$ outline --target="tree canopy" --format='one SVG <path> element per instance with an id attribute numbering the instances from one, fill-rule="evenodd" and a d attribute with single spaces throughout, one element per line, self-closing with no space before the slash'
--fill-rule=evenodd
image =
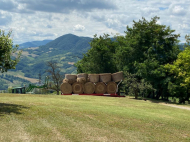
<path id="1" fill-rule="evenodd" d="M 21 51 L 19 51 L 16 55 L 16 53 L 18 46 L 18 45 L 14 47 L 13 46 L 13 42 L 11 38 L 11 33 L 13 32 L 9 31 L 6 35 L 5 33 L 6 32 L 0 29 L 0 71 L 1 73 L 6 72 L 7 72 L 7 70 L 11 69 L 15 69 L 15 67 L 19 60 L 21 53 Z M 14 57 L 13 55 L 14 53 Z"/>
<path id="2" fill-rule="evenodd" d="M 132 74 L 136 74 L 140 79 L 144 79 L 153 85 L 153 86 L 157 91 L 157 97 L 159 98 L 163 93 L 167 94 L 167 76 L 163 67 L 166 63 L 172 63 L 176 59 L 179 52 L 180 52 L 178 44 L 178 37 L 181 35 L 174 34 L 175 30 L 171 30 L 170 27 L 166 27 L 165 25 L 161 25 L 157 23 L 159 17 L 154 17 L 149 21 L 143 18 L 137 22 L 133 20 L 133 26 L 131 27 L 127 26 L 127 31 L 125 31 L 126 36 L 118 36 L 117 39 L 119 45 L 117 49 L 117 64 L 116 64 L 119 70 L 125 70 Z"/>
<path id="3" fill-rule="evenodd" d="M 135 83 L 133 84 L 141 84 L 142 79 L 144 84 L 150 84 L 152 92 L 148 91 L 154 97 L 158 99 L 162 96 L 162 98 L 168 98 L 169 94 L 168 86 L 173 78 L 173 75 L 169 74 L 166 70 L 164 66 L 169 63 L 173 63 L 177 58 L 177 56 L 180 52 L 179 39 L 178 41 L 179 34 L 174 34 L 175 30 L 172 30 L 169 26 L 158 24 L 159 17 L 155 16 L 149 21 L 143 18 L 138 21 L 133 21 L 132 27 L 127 26 L 127 29 L 124 36 L 117 35 L 114 39 L 110 38 L 108 34 L 98 37 L 95 35 L 92 41 L 90 42 L 91 48 L 86 54 L 84 54 L 83 58 L 75 64 L 77 67 L 78 72 L 95 73 L 103 73 L 119 71 L 123 71 L 135 76 Z M 131 86 L 125 80 L 124 82 L 126 87 L 128 88 Z M 134 89 L 139 90 L 139 94 L 141 89 Z M 141 86 L 137 85 L 135 86 Z"/>
<path id="4" fill-rule="evenodd" d="M 171 94 L 176 96 L 180 98 L 181 101 L 185 100 L 189 100 L 190 96 L 190 46 L 189 44 L 190 40 L 190 36 L 186 36 L 186 42 L 184 51 L 178 54 L 176 61 L 175 61 L 171 64 L 167 64 L 166 63 L 165 68 L 169 73 L 174 75 L 174 77 L 172 81 L 170 83 L 169 89 Z"/>
<path id="5" fill-rule="evenodd" d="M 77 68 L 77 72 L 80 73 L 86 72 L 87 73 L 112 73 L 116 71 L 117 71 L 115 64 L 115 56 L 116 44 L 117 44 L 113 39 L 109 38 L 109 35 L 107 34 L 102 35 L 104 36 L 97 37 L 97 35 L 96 34 L 90 43 L 91 49 L 88 50 L 88 51 L 79 62 L 78 61 L 75 65 Z"/>

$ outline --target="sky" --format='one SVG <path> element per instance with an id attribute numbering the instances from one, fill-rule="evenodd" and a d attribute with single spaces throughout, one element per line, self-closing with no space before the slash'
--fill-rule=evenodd
<path id="1" fill-rule="evenodd" d="M 99 36 L 104 33 L 112 35 L 118 34 L 123 35 L 127 25 L 131 27 L 133 24 L 133 20 L 137 21 L 143 17 L 148 20 L 156 16 L 160 17 L 157 23 L 168 26 L 175 31 L 176 34 L 180 34 L 182 36 L 178 39 L 182 42 L 185 42 L 185 35 L 190 34 L 190 0 L 0 0 L 0 29 L 7 31 L 12 30 L 12 36 L 14 44 L 20 44 L 26 42 L 42 40 L 49 39 L 56 39 L 56 38 L 69 33 L 77 35 L 77 36 L 92 37 L 96 34 Z"/>

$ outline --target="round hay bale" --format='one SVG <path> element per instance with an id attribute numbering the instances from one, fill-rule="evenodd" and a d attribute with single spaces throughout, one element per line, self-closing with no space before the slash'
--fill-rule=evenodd
<path id="1" fill-rule="evenodd" d="M 98 94 L 102 94 L 106 93 L 106 87 L 105 83 L 101 82 L 98 82 L 95 87 L 95 93 Z"/>
<path id="2" fill-rule="evenodd" d="M 62 83 L 60 87 L 61 92 L 64 94 L 71 94 L 72 92 L 72 86 L 68 83 Z"/>
<path id="3" fill-rule="evenodd" d="M 63 79 L 63 83 L 68 83 L 68 79 Z"/>
<path id="4" fill-rule="evenodd" d="M 115 94 L 117 90 L 117 84 L 114 82 L 108 82 L 107 85 L 107 89 L 106 89 L 108 94 Z"/>
<path id="5" fill-rule="evenodd" d="M 63 83 L 67 83 L 72 84 L 76 82 L 76 79 L 65 79 L 64 78 Z"/>
<path id="6" fill-rule="evenodd" d="M 89 74 L 83 73 L 79 73 L 81 74 L 77 74 L 77 78 L 83 78 L 87 79 L 88 75 Z"/>
<path id="7" fill-rule="evenodd" d="M 69 74 L 65 74 L 65 79 L 72 80 L 70 79 L 75 80 L 77 79 L 77 75 Z"/>
<path id="8" fill-rule="evenodd" d="M 111 81 L 111 73 L 106 73 L 98 75 L 100 76 L 100 82 L 102 82 L 106 83 Z"/>
<path id="9" fill-rule="evenodd" d="M 99 74 L 90 74 L 88 75 L 90 82 L 96 83 L 99 82 Z"/>
<path id="10" fill-rule="evenodd" d="M 86 82 L 90 82 L 90 80 L 91 79 L 87 78 Z"/>
<path id="11" fill-rule="evenodd" d="M 123 71 L 119 72 L 117 72 L 112 74 L 112 79 L 114 82 L 118 82 L 124 79 L 123 75 Z"/>
<path id="12" fill-rule="evenodd" d="M 88 82 L 84 84 L 84 93 L 87 94 L 93 94 L 95 90 L 95 84 L 91 82 Z"/>
<path id="13" fill-rule="evenodd" d="M 83 84 L 76 82 L 72 85 L 72 87 L 73 93 L 76 94 L 82 94 L 83 92 Z"/>
<path id="14" fill-rule="evenodd" d="M 77 82 L 80 83 L 84 83 L 82 84 L 86 83 L 86 78 L 82 77 L 78 78 L 77 77 Z"/>

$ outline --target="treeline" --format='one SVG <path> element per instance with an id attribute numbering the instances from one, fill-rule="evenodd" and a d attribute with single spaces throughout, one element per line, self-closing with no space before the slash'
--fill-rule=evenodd
<path id="1" fill-rule="evenodd" d="M 99 37 L 98 38 L 96 34 L 91 42 L 90 41 L 91 49 L 85 54 L 84 54 L 83 58 L 75 64 L 78 73 L 113 73 L 119 71 L 124 71 L 126 77 L 123 83 L 123 89 L 126 94 L 134 94 L 136 98 L 140 95 L 157 99 L 163 99 L 168 100 L 169 97 L 178 97 L 181 103 L 190 98 L 190 67 L 190 50 L 189 43 L 190 39 L 189 36 L 186 36 L 187 43 L 184 46 L 184 51 L 181 50 L 181 46 L 178 39 L 181 35 L 173 33 L 176 32 L 165 25 L 161 25 L 157 23 L 159 17 L 155 17 L 148 21 L 144 18 L 138 21 L 133 21 L 133 26 L 131 27 L 127 26 L 127 29 L 124 36 L 118 35 L 111 39 L 107 33 Z"/>

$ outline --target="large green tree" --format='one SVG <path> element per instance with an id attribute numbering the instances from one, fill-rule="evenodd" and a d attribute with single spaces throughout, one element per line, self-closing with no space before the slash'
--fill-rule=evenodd
<path id="1" fill-rule="evenodd" d="M 184 102 L 186 100 L 188 101 L 190 97 L 190 44 L 189 46 L 190 40 L 190 36 L 186 36 L 186 41 L 185 48 L 182 52 L 178 54 L 177 60 L 172 63 L 174 64 L 167 64 L 166 63 L 165 68 L 169 73 L 174 75 L 174 77 L 170 82 L 168 87 L 170 92 L 173 96 L 178 98 L 180 99 L 180 103 Z"/>
<path id="2" fill-rule="evenodd" d="M 11 33 L 13 32 L 9 31 L 6 35 L 5 33 L 6 32 L 0 29 L 0 71 L 1 73 L 6 72 L 7 72 L 7 70 L 11 69 L 15 69 L 15 67 L 19 60 L 21 53 L 21 52 L 20 50 L 17 54 L 16 52 L 18 48 L 18 46 L 13 47 L 13 42 L 11 37 Z"/>
<path id="3" fill-rule="evenodd" d="M 113 41 L 115 40 L 108 37 L 110 36 L 107 34 L 102 35 L 104 36 L 99 36 L 98 38 L 96 34 L 90 43 L 91 49 L 85 54 L 84 54 L 82 59 L 75 64 L 75 65 L 77 68 L 77 72 L 80 73 L 84 73 L 82 72 L 89 73 L 112 73 L 117 71 L 115 63 L 115 53 L 117 42 Z"/>
<path id="4" fill-rule="evenodd" d="M 155 89 L 157 90 L 156 95 L 157 99 L 158 97 L 167 95 L 167 87 L 169 78 L 168 77 L 163 66 L 168 63 L 172 63 L 176 59 L 179 52 L 178 39 L 180 35 L 174 34 L 175 30 L 171 30 L 170 27 L 164 26 L 166 25 L 161 25 L 157 23 L 159 17 L 154 17 L 149 21 L 143 18 L 137 22 L 133 21 L 133 26 L 131 27 L 127 26 L 127 31 L 125 31 L 126 36 L 118 36 L 117 39 L 119 45 L 117 51 L 117 55 L 116 64 L 119 70 L 125 70 L 132 74 L 136 74 L 140 79 L 144 79 L 152 84 Z"/>

